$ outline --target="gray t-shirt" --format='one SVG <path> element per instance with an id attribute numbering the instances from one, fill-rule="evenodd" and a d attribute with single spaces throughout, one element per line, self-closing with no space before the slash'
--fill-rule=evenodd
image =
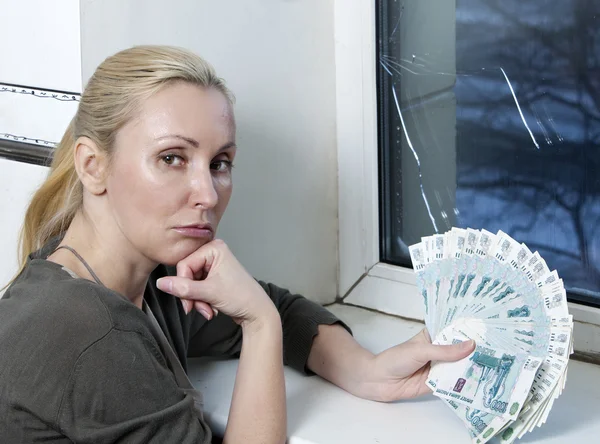
<path id="1" fill-rule="evenodd" d="M 25 269 L 0 300 L 0 442 L 13 444 L 47 442 L 60 443 L 210 443 L 210 432 L 203 420 L 198 418 L 192 397 L 178 386 L 147 315 L 120 294 L 87 280 L 75 278 L 61 266 L 45 259 L 59 242 L 58 238 L 31 256 Z M 222 313 L 209 322 L 196 312 L 185 315 L 178 299 L 157 289 L 155 283 L 158 278 L 174 272 L 171 267 L 158 266 L 150 277 L 144 298 L 185 370 L 188 356 L 238 357 L 241 349 L 242 334 L 239 326 Z M 270 284 L 261 283 L 281 314 L 284 336 L 284 363 L 310 375 L 306 365 L 312 342 L 319 324 L 342 323 L 327 310 L 304 298 Z"/>

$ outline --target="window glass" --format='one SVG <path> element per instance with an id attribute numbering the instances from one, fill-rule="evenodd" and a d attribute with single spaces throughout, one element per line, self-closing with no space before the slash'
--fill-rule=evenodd
<path id="1" fill-rule="evenodd" d="M 379 0 L 378 4 L 377 47 L 380 180 L 381 260 L 409 267 L 408 245 L 419 241 L 421 236 L 445 232 L 452 226 L 504 231 L 539 253 L 564 280 L 571 300 L 600 304 L 600 2 L 592 0 L 537 1 L 507 0 Z"/>

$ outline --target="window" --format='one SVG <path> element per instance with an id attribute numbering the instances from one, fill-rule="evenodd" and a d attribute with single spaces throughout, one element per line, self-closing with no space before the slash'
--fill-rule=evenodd
<path id="1" fill-rule="evenodd" d="M 600 306 L 600 2 L 583 0 L 525 2 L 521 0 L 381 0 L 377 2 L 376 51 L 378 108 L 380 261 L 390 264 L 411 267 L 407 246 L 419 241 L 421 236 L 444 232 L 453 226 L 504 231 L 542 255 L 551 269 L 555 267 L 565 282 L 571 301 Z"/>
<path id="2" fill-rule="evenodd" d="M 600 181 L 600 22 L 600 2 L 579 0 L 524 2 L 512 0 L 376 0 L 335 0 L 337 135 L 339 178 L 339 270 L 338 293 L 345 303 L 423 321 L 423 300 L 417 290 L 405 247 L 436 230 L 443 232 L 453 225 L 505 231 L 536 249 L 559 271 L 570 291 L 570 310 L 575 320 L 574 336 L 576 352 L 597 362 L 600 355 Z"/>

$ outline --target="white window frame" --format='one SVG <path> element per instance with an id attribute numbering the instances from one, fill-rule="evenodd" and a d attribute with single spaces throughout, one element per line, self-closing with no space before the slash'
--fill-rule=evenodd
<path id="1" fill-rule="evenodd" d="M 401 317 L 424 321 L 424 310 L 422 296 L 418 294 L 412 269 L 379 262 L 379 212 L 376 70 L 376 2 L 372 0 L 334 0 L 334 11 L 337 117 L 339 244 L 338 294 L 344 303 L 375 310 Z M 600 309 L 569 302 L 569 308 L 575 319 L 574 336 L 576 351 L 600 356 Z"/>

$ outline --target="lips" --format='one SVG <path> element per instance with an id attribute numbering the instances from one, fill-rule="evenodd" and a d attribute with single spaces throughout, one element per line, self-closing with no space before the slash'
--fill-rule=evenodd
<path id="1" fill-rule="evenodd" d="M 187 237 L 212 239 L 214 232 L 213 227 L 209 224 L 192 224 L 188 225 L 180 226 L 174 228 L 174 230 L 182 235 Z"/>

